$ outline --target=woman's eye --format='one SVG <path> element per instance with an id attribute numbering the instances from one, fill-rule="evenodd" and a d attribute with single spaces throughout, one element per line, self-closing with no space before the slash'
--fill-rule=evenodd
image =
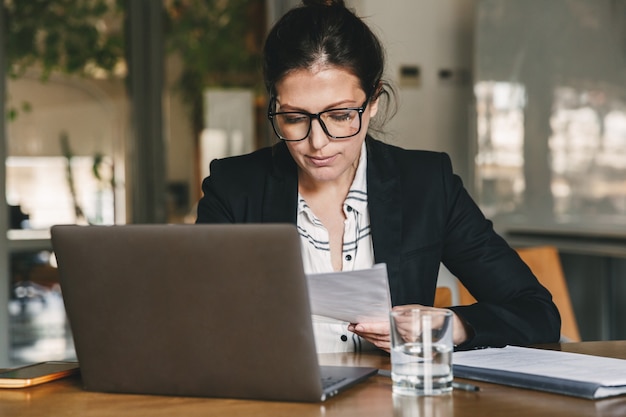
<path id="1" fill-rule="evenodd" d="M 354 116 L 352 111 L 342 111 L 338 112 L 332 112 L 328 114 L 328 117 L 332 120 L 336 122 L 344 122 L 352 120 Z"/>
<path id="2" fill-rule="evenodd" d="M 296 114 L 292 115 L 286 115 L 282 118 L 285 123 L 292 124 L 305 123 L 308 119 L 308 117 L 304 115 L 300 114 Z"/>

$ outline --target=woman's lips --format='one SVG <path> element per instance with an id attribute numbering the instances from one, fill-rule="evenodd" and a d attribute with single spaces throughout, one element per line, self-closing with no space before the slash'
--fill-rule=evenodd
<path id="1" fill-rule="evenodd" d="M 318 167 L 322 167 L 327 166 L 333 163 L 333 162 L 336 158 L 336 154 L 332 156 L 327 156 L 329 157 L 321 156 L 308 156 L 309 161 L 314 165 Z"/>

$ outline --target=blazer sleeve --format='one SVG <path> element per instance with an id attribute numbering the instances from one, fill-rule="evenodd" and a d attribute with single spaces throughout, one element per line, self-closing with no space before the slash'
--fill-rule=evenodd
<path id="1" fill-rule="evenodd" d="M 233 210 L 226 191 L 228 188 L 227 174 L 223 173 L 221 160 L 215 160 L 211 162 L 211 175 L 205 178 L 202 183 L 202 187 L 203 197 L 198 201 L 196 223 L 234 223 L 235 221 Z"/>
<path id="2" fill-rule="evenodd" d="M 442 158 L 442 183 L 444 187 L 446 219 L 442 252 L 442 262 L 467 288 L 478 301 L 473 305 L 452 307 L 453 311 L 470 326 L 475 335 L 457 349 L 465 349 L 488 346 L 502 346 L 508 344 L 525 345 L 558 341 L 560 333 L 560 316 L 549 291 L 541 285 L 527 266 L 510 246 L 495 232 L 491 221 L 487 220 L 463 186 L 460 178 L 453 174 L 449 157 Z"/>
<path id="3" fill-rule="evenodd" d="M 196 223 L 236 223 L 259 222 L 261 218 L 266 179 L 271 170 L 272 162 L 272 149 L 265 148 L 249 154 L 236 156 L 213 160 L 210 165 L 210 175 L 203 180 L 202 187 L 203 197 L 198 201 Z"/>
<path id="4" fill-rule="evenodd" d="M 277 223 L 288 222 L 295 223 L 297 200 L 297 179 L 294 162 L 290 157 L 284 144 L 280 143 L 276 146 L 263 148 L 248 154 L 213 160 L 210 166 L 210 176 L 204 179 L 202 185 L 203 196 L 198 203 L 196 223 L 251 223 L 272 222 Z"/>

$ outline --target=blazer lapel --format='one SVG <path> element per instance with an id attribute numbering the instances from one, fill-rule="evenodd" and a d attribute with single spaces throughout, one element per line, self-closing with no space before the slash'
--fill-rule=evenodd
<path id="1" fill-rule="evenodd" d="M 377 263 L 386 263 L 390 282 L 391 293 L 394 293 L 395 283 L 393 277 L 399 277 L 401 244 L 402 216 L 401 212 L 402 194 L 399 177 L 385 145 L 368 137 L 366 141 L 368 152 L 367 180 L 368 184 L 368 200 L 375 259 Z M 273 169 L 266 179 L 263 207 L 262 221 L 277 223 L 297 223 L 297 167 L 283 142 L 274 146 Z"/>
<path id="2" fill-rule="evenodd" d="M 386 263 L 389 277 L 390 290 L 393 295 L 395 284 L 393 277 L 399 277 L 401 245 L 402 217 L 402 192 L 398 174 L 387 150 L 383 144 L 368 137 L 367 139 L 368 155 L 367 177 L 368 191 L 368 200 L 375 259 L 377 263 Z"/>
<path id="3" fill-rule="evenodd" d="M 266 179 L 263 205 L 262 222 L 267 223 L 291 223 L 296 224 L 297 218 L 297 170 L 295 162 L 293 161 L 285 144 L 281 142 L 277 144 L 273 147 L 273 169 Z"/>

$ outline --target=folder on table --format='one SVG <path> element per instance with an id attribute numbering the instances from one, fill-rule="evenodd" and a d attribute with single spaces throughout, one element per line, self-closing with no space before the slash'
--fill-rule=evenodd
<path id="1" fill-rule="evenodd" d="M 566 352 L 510 346 L 502 348 L 491 348 L 453 353 L 453 368 L 454 376 L 464 378 L 579 397 L 590 399 L 597 399 L 626 394 L 626 360 Z"/>

